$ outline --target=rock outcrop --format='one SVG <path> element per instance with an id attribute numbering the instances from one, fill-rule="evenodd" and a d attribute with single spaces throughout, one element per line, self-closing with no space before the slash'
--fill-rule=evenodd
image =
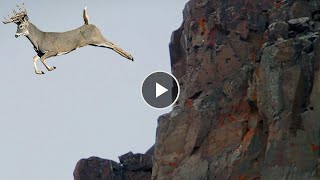
<path id="1" fill-rule="evenodd" d="M 187 3 L 183 12 L 184 20 L 181 27 L 172 34 L 170 49 L 172 71 L 180 83 L 181 91 L 179 99 L 172 111 L 159 117 L 155 143 L 153 156 L 152 176 L 150 160 L 145 159 L 140 161 L 126 159 L 127 156 L 139 159 L 140 155 L 126 154 L 120 165 L 111 161 L 94 158 L 79 161 L 74 172 L 75 180 L 100 179 L 128 179 L 128 174 L 134 174 L 130 179 L 181 180 L 194 180 L 235 179 L 243 180 L 272 179 L 320 179 L 320 31 L 320 0 L 246 0 L 242 1 L 228 0 L 192 0 Z"/>
<path id="2" fill-rule="evenodd" d="M 130 152 L 119 157 L 120 163 L 117 163 L 111 160 L 102 159 L 97 157 L 91 157 L 87 159 L 81 159 L 77 164 L 73 173 L 75 180 L 147 180 L 151 179 L 152 161 L 152 155 L 149 153 L 154 153 L 151 151 L 144 154 L 134 154 Z"/>

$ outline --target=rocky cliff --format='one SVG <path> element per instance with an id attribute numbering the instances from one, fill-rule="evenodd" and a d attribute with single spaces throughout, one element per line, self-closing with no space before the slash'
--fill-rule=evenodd
<path id="1" fill-rule="evenodd" d="M 230 179 L 248 180 L 253 179 L 320 179 L 320 173 L 320 32 L 320 0 L 192 0 L 186 4 L 183 14 L 184 20 L 181 27 L 172 34 L 170 48 L 172 71 L 180 82 L 181 90 L 179 100 L 171 112 L 159 117 L 154 154 L 152 150 L 146 154 L 127 154 L 120 164 L 96 158 L 84 159 L 78 162 L 74 175 L 76 180 L 101 179 L 153 179 L 162 180 L 175 179 L 179 180 Z M 152 172 L 150 160 L 151 155 L 153 160 Z M 150 159 L 143 162 L 143 158 Z"/>

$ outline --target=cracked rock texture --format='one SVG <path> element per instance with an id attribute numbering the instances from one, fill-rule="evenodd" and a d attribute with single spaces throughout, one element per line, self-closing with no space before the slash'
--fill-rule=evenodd
<path id="1" fill-rule="evenodd" d="M 181 88 L 181 94 L 178 102 L 171 112 L 159 117 L 153 164 L 152 179 L 162 180 L 173 179 L 179 180 L 248 179 L 320 179 L 320 73 L 319 69 L 320 55 L 320 39 L 319 34 L 320 12 L 320 0 L 301 1 L 293 0 L 246 0 L 242 1 L 228 0 L 191 0 L 186 5 L 183 13 L 184 21 L 181 27 L 173 33 L 170 45 L 172 71 L 179 81 Z"/>
<path id="2" fill-rule="evenodd" d="M 307 180 L 320 179 L 320 31 L 320 0 L 191 0 L 186 4 L 183 14 L 184 21 L 179 29 L 173 32 L 170 45 L 170 50 L 172 71 L 180 83 L 181 91 L 179 99 L 172 111 L 158 118 L 155 146 L 145 154 L 136 155 L 129 153 L 120 157 L 120 164 L 107 160 L 96 158 L 83 159 L 79 161 L 74 172 L 75 180 L 135 179 L 172 180 L 256 180 L 260 179 Z"/>

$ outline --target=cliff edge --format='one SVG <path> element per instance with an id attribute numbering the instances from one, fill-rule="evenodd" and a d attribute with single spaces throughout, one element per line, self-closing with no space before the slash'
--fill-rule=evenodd
<path id="1" fill-rule="evenodd" d="M 320 42 L 320 0 L 246 0 L 242 1 L 228 0 L 192 0 L 187 3 L 183 12 L 184 20 L 181 27 L 172 34 L 170 49 L 172 71 L 179 81 L 181 88 L 180 97 L 173 110 L 169 113 L 159 117 L 154 150 L 140 156 L 153 156 L 152 169 L 131 169 L 131 179 L 144 179 L 133 173 L 149 173 L 144 178 L 162 180 L 174 179 L 179 180 L 193 180 L 234 179 L 242 180 L 273 179 L 288 179 L 292 180 L 311 179 L 320 179 Z M 110 173 L 102 178 L 95 178 L 91 175 L 81 179 L 81 175 L 88 172 L 88 166 L 82 166 L 79 161 L 74 174 L 76 180 L 99 179 L 117 179 L 114 174 Z"/>

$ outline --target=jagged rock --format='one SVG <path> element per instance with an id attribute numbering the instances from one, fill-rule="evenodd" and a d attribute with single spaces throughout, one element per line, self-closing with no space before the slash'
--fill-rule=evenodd
<path id="1" fill-rule="evenodd" d="M 292 19 L 288 21 L 289 25 L 296 26 L 304 24 L 309 22 L 310 18 L 308 17 L 301 17 L 303 18 Z"/>
<path id="2" fill-rule="evenodd" d="M 309 30 L 309 24 L 308 24 L 310 20 L 310 18 L 308 17 L 304 17 L 302 18 L 292 19 L 288 21 L 288 23 L 290 28 L 288 29 L 292 32 L 289 34 L 292 34 L 297 35 L 295 34 L 303 33 Z M 295 37 L 293 36 L 291 35 L 291 37 Z"/>
<path id="3" fill-rule="evenodd" d="M 319 0 L 309 0 L 310 10 L 310 11 L 314 14 L 318 13 L 319 14 L 320 7 L 320 3 Z"/>
<path id="4" fill-rule="evenodd" d="M 129 171 L 125 171 L 123 174 L 122 178 L 120 179 L 123 180 L 149 180 L 151 179 L 151 175 L 150 172 L 140 171 L 133 171 L 135 172 Z M 116 180 L 115 178 L 114 180 Z"/>
<path id="5" fill-rule="evenodd" d="M 279 38 L 287 39 L 288 37 L 289 27 L 287 23 L 282 21 L 278 21 L 280 22 L 275 22 L 269 25 L 268 29 L 269 31 L 269 39 L 270 41 L 274 40 L 275 41 Z"/>
<path id="6" fill-rule="evenodd" d="M 109 160 L 103 159 L 96 157 L 91 157 L 87 159 L 81 159 L 77 164 L 73 173 L 74 177 L 75 180 L 119 180 L 122 178 L 121 171 L 121 167 L 116 162 Z"/>
<path id="7" fill-rule="evenodd" d="M 209 165 L 207 161 L 201 158 L 201 154 L 202 153 L 198 152 L 192 155 L 178 167 L 177 167 L 173 173 L 172 178 L 174 180 L 206 180 L 207 178 L 207 169 L 209 168 L 208 165 Z"/>
<path id="8" fill-rule="evenodd" d="M 298 37 L 299 40 L 310 41 L 308 42 L 313 42 L 319 37 L 320 33 L 320 32 L 316 32 L 312 33 L 304 34 Z"/>
<path id="9" fill-rule="evenodd" d="M 81 159 L 77 164 L 73 173 L 74 177 L 74 180 L 144 180 L 151 179 L 151 162 L 146 162 L 144 155 L 141 154 L 137 155 L 143 159 L 142 163 L 132 163 L 132 156 L 137 156 L 133 154 L 126 154 L 121 158 L 127 165 L 120 164 L 113 161 L 100 158 L 96 157 L 91 157 L 87 159 Z M 138 167 L 133 167 L 135 165 Z M 149 164 L 142 164 L 147 163 Z"/>
<path id="10" fill-rule="evenodd" d="M 309 29 L 314 32 L 320 31 L 320 22 L 315 21 L 311 21 L 309 24 Z M 320 16 L 319 17 L 320 19 Z"/>
<path id="11" fill-rule="evenodd" d="M 146 151 L 145 154 L 148 155 L 152 157 L 154 154 L 154 145 Z"/>
<path id="12" fill-rule="evenodd" d="M 120 162 L 125 170 L 134 171 L 151 171 L 152 169 L 152 158 L 150 155 L 144 154 L 133 154 L 132 152 L 128 152 L 128 153 L 123 155 L 119 157 Z"/>
<path id="13" fill-rule="evenodd" d="M 304 17 L 311 17 L 310 3 L 309 5 L 307 2 L 299 1 L 297 2 L 295 2 L 291 7 L 289 12 L 291 20 L 292 19 Z"/>

